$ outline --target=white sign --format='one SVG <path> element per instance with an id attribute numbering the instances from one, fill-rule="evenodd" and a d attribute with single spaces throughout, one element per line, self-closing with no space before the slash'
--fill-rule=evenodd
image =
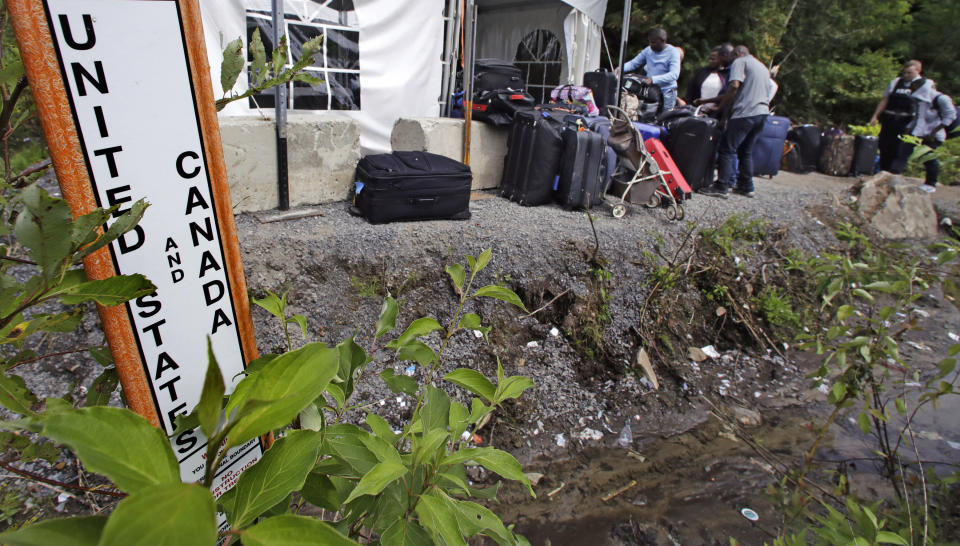
<path id="1" fill-rule="evenodd" d="M 185 47 L 185 37 L 176 1 L 46 0 L 47 15 L 97 202 L 102 207 L 120 206 L 120 213 L 142 198 L 151 204 L 138 227 L 111 245 L 112 257 L 118 274 L 144 273 L 157 287 L 157 292 L 126 304 L 162 428 L 170 435 L 176 416 L 190 412 L 200 399 L 207 362 L 208 335 L 231 393 L 245 364 L 217 220 Z M 203 475 L 206 440 L 196 429 L 171 439 L 185 481 L 198 481 Z M 220 469 L 213 489 L 217 497 L 234 485 L 241 469 L 251 466 L 263 453 L 258 439 L 232 451 Z"/>

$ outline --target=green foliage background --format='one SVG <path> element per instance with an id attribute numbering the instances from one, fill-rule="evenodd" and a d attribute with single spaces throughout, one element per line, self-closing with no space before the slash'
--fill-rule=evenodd
<path id="1" fill-rule="evenodd" d="M 772 68 L 779 65 L 777 79 L 781 89 L 774 103 L 777 113 L 798 122 L 841 125 L 867 123 L 885 87 L 906 60 L 916 58 L 924 62 L 924 74 L 935 81 L 940 90 L 952 96 L 960 93 L 960 60 L 956 47 L 960 40 L 956 23 L 960 18 L 960 3 L 953 0 L 869 0 L 837 2 L 833 0 L 732 0 L 726 2 L 712 2 L 708 0 L 633 0 L 627 57 L 632 59 L 646 44 L 646 31 L 655 26 L 663 26 L 670 33 L 669 42 L 683 48 L 685 53 L 680 82 L 681 97 L 694 71 L 705 65 L 710 48 L 725 41 L 747 45 L 755 56 Z M 605 33 L 613 55 L 617 55 L 624 3 L 612 0 L 608 4 Z"/>

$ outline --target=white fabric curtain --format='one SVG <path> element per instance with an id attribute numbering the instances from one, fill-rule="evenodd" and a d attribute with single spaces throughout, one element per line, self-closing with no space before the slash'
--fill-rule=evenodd
<path id="1" fill-rule="evenodd" d="M 401 117 L 435 117 L 439 115 L 438 103 L 442 70 L 441 57 L 442 53 L 444 0 L 420 0 L 405 2 L 394 0 L 354 0 L 355 18 L 359 30 L 360 110 L 336 110 L 336 114 L 348 115 L 358 120 L 361 131 L 360 141 L 364 153 L 390 152 L 390 135 L 395 121 Z M 246 48 L 246 9 L 270 11 L 270 0 L 200 0 L 215 96 L 221 97 L 220 73 L 223 45 L 241 36 Z M 311 0 L 285 0 L 284 13 L 303 18 L 328 15 L 329 8 Z M 225 108 L 220 115 L 250 115 L 259 112 L 245 101 L 236 101 Z M 246 80 L 242 75 L 234 89 L 238 93 L 247 89 Z M 297 110 L 297 113 L 324 115 L 330 112 L 325 110 Z M 272 108 L 263 112 L 272 118 Z"/>
<path id="2" fill-rule="evenodd" d="M 574 8 L 564 20 L 564 31 L 566 38 L 567 66 L 567 73 L 568 83 L 581 84 L 585 72 L 597 69 L 600 65 L 602 44 L 601 27 L 583 12 Z"/>

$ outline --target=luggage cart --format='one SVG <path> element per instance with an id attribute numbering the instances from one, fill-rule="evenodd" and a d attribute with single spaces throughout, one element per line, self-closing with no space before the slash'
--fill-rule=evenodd
<path id="1" fill-rule="evenodd" d="M 611 137 L 610 145 L 621 159 L 620 166 L 614 177 L 621 185 L 625 184 L 625 189 L 620 195 L 620 202 L 612 205 L 611 211 L 612 217 L 619 218 L 626 216 L 629 202 L 640 203 L 649 208 L 657 208 L 666 205 L 666 215 L 669 220 L 682 220 L 684 216 L 684 209 L 669 186 L 665 176 L 671 172 L 662 170 L 646 148 L 642 136 L 624 111 L 614 106 L 608 106 L 612 122 L 622 128 L 629 127 L 630 133 L 622 138 Z"/>

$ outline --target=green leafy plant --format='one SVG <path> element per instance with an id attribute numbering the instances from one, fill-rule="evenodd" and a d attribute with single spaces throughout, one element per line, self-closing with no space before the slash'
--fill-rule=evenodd
<path id="1" fill-rule="evenodd" d="M 490 261 L 491 251 L 466 258 L 470 273 L 459 263 L 445 268 L 459 295 L 457 311 L 446 328 L 429 316 L 412 321 L 401 334 L 378 349 L 392 351 L 397 361 L 414 361 L 428 369 L 423 385 L 388 368 L 380 376 L 394 392 L 417 397 L 410 420 L 397 432 L 382 417 L 367 412 L 364 427 L 344 421 L 346 414 L 366 407 L 351 404 L 354 387 L 372 358 L 351 337 L 334 347 L 315 342 L 279 355 L 267 355 L 252 364 L 231 395 L 225 397 L 225 383 L 211 348 L 200 401 L 192 413 L 177 420 L 178 431 L 199 427 L 208 439 L 204 478 L 200 484 L 181 484 L 178 464 L 168 440 L 144 419 L 125 409 L 106 407 L 75 408 L 63 403 L 48 403 L 44 411 L 21 412 L 23 419 L 0 424 L 5 429 L 30 431 L 69 447 L 90 470 L 105 476 L 127 495 L 111 515 L 48 520 L 0 535 L 0 541 L 31 544 L 60 538 L 87 543 L 215 543 L 218 536 L 215 513 L 223 511 L 232 529 L 219 534 L 221 538 L 237 538 L 248 544 L 272 543 L 280 537 L 302 544 L 352 544 L 362 536 L 379 535 L 379 544 L 464 544 L 467 538 L 485 534 L 500 544 L 527 544 L 487 508 L 471 499 L 494 499 L 500 485 L 481 490 L 468 484 L 466 466 L 481 466 L 506 479 L 520 481 L 533 496 L 533 488 L 515 457 L 492 447 L 469 447 L 463 434 L 487 419 L 502 403 L 519 397 L 534 384 L 523 376 L 506 376 L 499 362 L 494 382 L 473 369 L 459 368 L 438 377 L 444 351 L 450 339 L 460 331 L 489 333 L 480 316 L 465 310 L 477 298 L 494 298 L 524 308 L 516 293 L 494 284 L 473 289 L 474 280 Z M 235 486 L 216 500 L 209 490 L 229 450 L 273 431 L 279 438 L 258 462 L 242 473 Z M 395 330 L 399 309 L 395 299 L 386 297 L 374 332 L 377 340 Z M 335 522 L 326 522 L 296 514 L 305 502 L 341 514 Z M 285 298 L 270 294 L 257 302 L 287 324 L 295 319 L 285 317 Z M 474 395 L 468 406 L 458 403 L 435 384 L 441 379 Z M 442 334 L 438 351 L 423 340 L 434 333 Z M 292 494 L 301 500 L 290 511 Z M 288 428 L 298 420 L 300 428 Z"/>
<path id="2" fill-rule="evenodd" d="M 242 39 L 238 38 L 225 46 L 221 68 L 221 86 L 225 96 L 215 102 L 217 110 L 221 110 L 229 103 L 250 97 L 272 87 L 287 85 L 293 81 L 300 81 L 315 86 L 320 84 L 324 81 L 303 71 L 313 64 L 315 55 L 321 51 L 323 46 L 323 34 L 319 35 L 302 44 L 300 58 L 287 68 L 289 48 L 285 34 L 281 36 L 278 46 L 274 48 L 268 64 L 265 49 L 258 29 L 254 29 L 248 48 L 252 60 L 249 67 L 249 86 L 247 90 L 238 94 L 231 92 L 245 66 L 245 59 Z"/>

